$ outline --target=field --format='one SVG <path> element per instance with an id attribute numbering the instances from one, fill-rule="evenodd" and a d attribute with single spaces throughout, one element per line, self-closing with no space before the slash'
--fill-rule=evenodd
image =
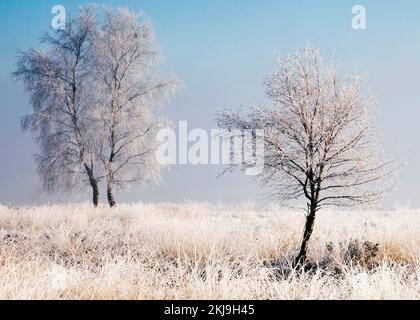
<path id="1" fill-rule="evenodd" d="M 252 203 L 232 205 L 197 203 L 179 204 L 140 204 L 120 205 L 114 210 L 103 207 L 96 209 L 87 204 L 14 208 L 0 206 L 0 299 L 420 299 L 420 211 L 409 209 L 394 211 L 340 211 L 326 210 L 319 213 L 310 247 L 311 268 L 307 272 L 291 270 L 290 263 L 298 247 L 304 223 L 304 212 L 271 205 L 265 208 L 258 208 Z"/>

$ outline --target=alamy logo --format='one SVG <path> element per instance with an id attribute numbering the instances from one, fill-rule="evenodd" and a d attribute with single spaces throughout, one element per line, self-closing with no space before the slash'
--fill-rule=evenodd
<path id="1" fill-rule="evenodd" d="M 51 10 L 51 14 L 56 15 L 52 18 L 51 23 L 51 27 L 56 30 L 61 30 L 65 29 L 66 25 L 66 11 L 64 6 L 60 5 L 54 5 Z"/>
<path id="2" fill-rule="evenodd" d="M 242 130 L 210 129 L 210 135 L 206 130 L 198 128 L 188 131 L 187 121 L 180 121 L 178 127 L 178 134 L 171 128 L 166 128 L 162 129 L 157 133 L 156 138 L 159 145 L 156 151 L 156 157 L 158 162 L 163 165 L 174 165 L 179 164 L 184 165 L 188 164 L 193 165 L 240 165 L 245 167 L 245 174 L 249 176 L 255 176 L 261 174 L 264 168 L 264 129 Z"/>
<path id="3" fill-rule="evenodd" d="M 352 13 L 354 16 L 352 20 L 352 28 L 356 30 L 365 30 L 366 28 L 366 8 L 362 5 L 354 5 L 352 9 Z"/>

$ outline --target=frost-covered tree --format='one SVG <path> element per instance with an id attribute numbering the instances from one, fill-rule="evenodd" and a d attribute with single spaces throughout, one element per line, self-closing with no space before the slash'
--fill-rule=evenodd
<path id="1" fill-rule="evenodd" d="M 358 75 L 347 81 L 339 81 L 337 63 L 323 63 L 317 50 L 311 48 L 307 48 L 290 57 L 279 58 L 279 70 L 263 78 L 267 96 L 277 105 L 274 109 L 254 108 L 248 113 L 225 111 L 218 113 L 216 120 L 221 128 L 249 130 L 264 129 L 265 161 L 263 173 L 259 177 L 264 184 L 273 190 L 273 194 L 287 200 L 304 198 L 307 203 L 306 223 L 299 253 L 294 261 L 296 266 L 304 264 L 307 259 L 308 244 L 313 231 L 316 214 L 323 206 L 349 206 L 370 203 L 378 199 L 389 189 L 389 184 L 383 180 L 393 172 L 391 162 L 384 161 L 380 155 L 376 138 L 376 130 L 373 117 L 374 102 L 363 89 L 362 82 Z M 243 170 L 248 166 L 244 163 Z"/>
<path id="2" fill-rule="evenodd" d="M 157 72 L 157 64 L 159 57 L 154 38 L 154 31 L 150 23 L 141 21 L 141 16 L 124 9 L 114 11 L 107 8 L 99 15 L 94 5 L 80 10 L 80 14 L 66 23 L 65 29 L 42 37 L 46 51 L 32 50 L 22 53 L 18 59 L 15 78 L 24 82 L 26 90 L 30 93 L 34 113 L 24 117 L 22 123 L 23 129 L 30 129 L 35 135 L 41 150 L 36 160 L 43 185 L 50 191 L 62 187 L 69 189 L 79 185 L 86 180 L 93 189 L 93 202 L 96 207 L 99 201 L 99 182 L 106 180 L 108 201 L 111 207 L 115 205 L 113 186 L 123 186 L 134 183 L 155 181 L 159 176 L 159 167 L 155 155 L 156 144 L 155 132 L 168 122 L 164 116 L 161 105 L 176 89 L 178 82 L 172 77 Z M 97 16 L 104 17 L 100 22 Z"/>
<path id="3" fill-rule="evenodd" d="M 14 78 L 23 81 L 26 90 L 30 95 L 33 112 L 22 119 L 22 127 L 33 132 L 41 148 L 36 160 L 39 174 L 44 187 L 49 190 L 55 190 L 59 188 L 69 189 L 86 183 L 92 188 L 94 205 L 98 206 L 99 196 L 95 134 L 96 130 L 92 125 L 93 104 L 91 75 L 92 71 L 92 36 L 95 32 L 96 25 L 94 9 L 90 8 L 81 9 L 79 16 L 67 22 L 65 29 L 42 37 L 42 44 L 45 50 L 32 49 L 19 55 Z"/>
<path id="4" fill-rule="evenodd" d="M 159 165 L 156 160 L 155 153 L 156 146 L 155 133 L 166 121 L 160 106 L 174 91 L 177 86 L 177 81 L 170 76 L 161 74 L 157 71 L 156 65 L 159 55 L 154 38 L 154 31 L 150 23 L 142 21 L 141 15 L 137 15 L 126 9 L 120 9 L 116 11 L 106 8 L 104 22 L 95 38 L 95 76 L 98 112 L 102 138 L 99 155 L 105 170 L 108 202 L 111 207 L 115 205 L 114 194 L 114 186 L 124 187 L 129 184 L 151 182 L 155 181 L 159 175 Z"/>

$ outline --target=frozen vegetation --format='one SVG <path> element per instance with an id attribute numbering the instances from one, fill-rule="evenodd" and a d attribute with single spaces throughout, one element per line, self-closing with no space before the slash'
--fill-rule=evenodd
<path id="1" fill-rule="evenodd" d="M 95 209 L 89 204 L 59 205 L 19 208 L 0 206 L 0 299 L 420 299 L 420 240 L 418 236 L 420 228 L 420 210 L 402 209 L 395 211 L 341 211 L 324 210 L 319 214 L 308 254 L 309 262 L 304 272 L 290 268 L 299 246 L 305 219 L 304 212 L 281 208 L 275 205 L 259 209 L 252 203 L 232 205 L 198 203 L 172 204 L 140 204 L 120 205 L 113 209 L 102 206 Z"/>

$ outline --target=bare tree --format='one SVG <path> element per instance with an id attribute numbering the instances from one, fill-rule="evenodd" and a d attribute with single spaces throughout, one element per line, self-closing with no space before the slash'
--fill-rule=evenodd
<path id="1" fill-rule="evenodd" d="M 155 133 L 166 121 L 159 103 L 165 101 L 175 90 L 177 86 L 177 81 L 169 76 L 159 74 L 155 66 L 159 56 L 154 39 L 154 30 L 149 22 L 143 22 L 140 15 L 135 14 L 126 9 L 120 9 L 116 11 L 105 9 L 105 22 L 95 38 L 95 74 L 98 91 L 98 97 L 97 101 L 102 130 L 99 156 L 105 169 L 108 202 L 111 207 L 115 206 L 114 193 L 114 186 L 123 186 L 133 183 L 156 181 L 159 171 L 159 165 L 156 160 L 155 153 L 156 148 Z"/>
<path id="2" fill-rule="evenodd" d="M 65 29 L 46 35 L 42 38 L 42 44 L 48 48 L 46 52 L 33 49 L 18 56 L 17 68 L 13 76 L 18 80 L 22 80 L 26 90 L 30 95 L 33 109 L 33 113 L 22 118 L 22 129 L 30 129 L 35 135 L 40 147 L 40 152 L 36 159 L 41 180 L 46 189 L 51 190 L 62 187 L 68 189 L 80 185 L 80 181 L 86 181 L 92 189 L 93 195 L 93 204 L 97 207 L 99 199 L 98 179 L 96 173 L 96 162 L 94 137 L 95 131 L 92 125 L 92 84 L 91 80 L 92 40 L 96 24 L 93 8 L 86 8 L 81 10 L 79 15 L 67 23 Z"/>
<path id="3" fill-rule="evenodd" d="M 267 96 L 278 106 L 273 109 L 253 108 L 247 115 L 239 112 L 224 111 L 217 114 L 219 128 L 249 130 L 264 129 L 265 161 L 263 173 L 259 177 L 264 184 L 273 190 L 273 194 L 288 200 L 304 198 L 307 203 L 306 223 L 299 253 L 295 260 L 295 266 L 303 265 L 307 259 L 308 244 L 311 237 L 317 212 L 324 206 L 350 206 L 369 203 L 379 199 L 390 186 L 383 180 L 393 172 L 391 162 L 382 161 L 375 136 L 376 131 L 373 119 L 374 101 L 363 91 L 361 79 L 357 76 L 343 83 L 338 77 L 338 69 L 334 60 L 331 64 L 323 63 L 317 50 L 308 47 L 293 56 L 280 58 L 278 71 L 265 77 L 264 84 Z M 255 137 L 251 136 L 251 140 L 246 143 L 249 147 Z M 241 168 L 247 168 L 246 162 Z"/>

